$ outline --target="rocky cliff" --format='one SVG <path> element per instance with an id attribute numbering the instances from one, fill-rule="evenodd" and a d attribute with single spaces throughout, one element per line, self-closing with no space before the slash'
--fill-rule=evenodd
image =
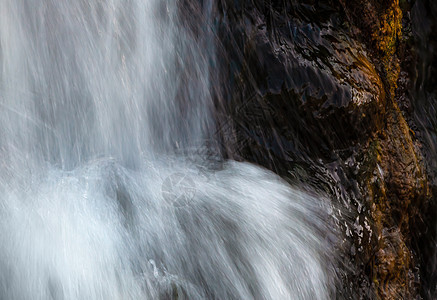
<path id="1" fill-rule="evenodd" d="M 216 102 L 219 113 L 217 117 L 226 155 L 232 159 L 252 161 L 271 169 L 292 181 L 297 181 L 323 188 L 337 201 L 339 223 L 345 230 L 338 247 L 344 258 L 343 281 L 338 293 L 339 298 L 413 299 L 422 295 L 427 298 L 426 278 L 433 272 L 425 270 L 426 259 L 420 249 L 426 242 L 422 234 L 417 232 L 423 230 L 432 232 L 427 210 L 432 208 L 432 159 L 423 157 L 423 144 L 427 142 L 415 134 L 424 131 L 415 126 L 418 121 L 414 114 L 416 70 L 420 60 L 417 49 L 417 39 L 411 15 L 414 3 L 396 0 L 310 1 L 244 1 L 222 0 L 215 3 L 214 23 L 218 38 L 217 48 L 220 64 Z"/>

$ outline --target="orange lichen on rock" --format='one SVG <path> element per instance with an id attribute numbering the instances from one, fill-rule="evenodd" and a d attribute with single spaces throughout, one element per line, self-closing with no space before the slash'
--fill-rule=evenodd
<path id="1" fill-rule="evenodd" d="M 381 11 L 378 17 L 379 24 L 376 29 L 372 33 L 372 38 L 375 42 L 377 49 L 385 56 L 391 56 L 395 53 L 396 49 L 396 45 L 397 41 L 402 33 L 402 11 L 399 6 L 399 1 L 397 0 L 391 2 L 389 8 Z"/>
<path id="2" fill-rule="evenodd" d="M 398 57 L 396 56 L 397 44 L 402 35 L 402 20 L 403 14 L 399 4 L 399 0 L 385 1 L 384 2 L 373 0 L 340 0 L 348 16 L 352 23 L 359 32 L 358 35 L 373 53 L 374 52 L 382 67 L 381 77 L 387 81 L 391 96 L 394 97 L 394 93 L 396 89 L 396 83 L 400 70 Z"/>
<path id="3" fill-rule="evenodd" d="M 373 283 L 381 299 L 411 299 L 417 292 L 412 271 L 415 265 L 412 253 L 408 246 L 409 242 L 409 221 L 418 215 L 417 207 L 429 196 L 429 192 L 421 157 L 414 145 L 409 128 L 398 108 L 394 107 L 387 115 L 386 127 L 376 136 L 368 150 L 368 170 L 370 175 L 367 179 L 367 194 L 369 195 L 371 216 L 374 222 L 376 250 L 370 259 Z"/>
<path id="4" fill-rule="evenodd" d="M 420 152 L 416 146 L 409 127 L 402 113 L 397 104 L 397 83 L 401 69 L 398 45 L 401 41 L 403 13 L 399 5 L 399 0 L 395 0 L 383 2 L 374 0 L 356 0 L 346 1 L 340 0 L 352 24 L 358 32 L 358 36 L 367 46 L 374 55 L 374 64 L 378 70 L 386 92 L 382 95 L 386 108 L 383 126 L 376 131 L 370 140 L 364 155 L 366 157 L 367 171 L 362 175 L 363 186 L 368 197 L 371 218 L 373 219 L 375 232 L 372 244 L 367 250 L 370 268 L 370 274 L 376 295 L 381 299 L 409 299 L 416 298 L 418 291 L 412 270 L 416 267 L 410 244 L 410 223 L 418 214 L 418 206 L 430 196 L 423 164 Z"/>

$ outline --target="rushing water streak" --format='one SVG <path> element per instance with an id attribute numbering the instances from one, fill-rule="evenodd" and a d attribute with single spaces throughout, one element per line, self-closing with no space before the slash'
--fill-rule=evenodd
<path id="1" fill-rule="evenodd" d="M 0 0 L 0 150 L 2 170 L 0 177 L 0 299 L 141 299 L 145 298 L 211 299 L 326 299 L 332 293 L 335 282 L 334 261 L 327 237 L 332 231 L 323 208 L 323 198 L 294 189 L 270 172 L 248 164 L 229 162 L 215 170 L 196 165 L 192 159 L 175 155 L 183 148 L 200 146 L 212 129 L 209 65 L 215 60 L 209 29 L 198 29 L 196 36 L 184 28 L 178 8 L 172 1 L 45 0 L 38 3 L 27 0 Z M 211 12 L 209 5 L 203 5 L 205 20 Z"/>

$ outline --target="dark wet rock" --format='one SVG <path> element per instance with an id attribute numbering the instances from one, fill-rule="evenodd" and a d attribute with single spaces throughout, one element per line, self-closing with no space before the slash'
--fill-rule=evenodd
<path id="1" fill-rule="evenodd" d="M 219 129 L 227 156 L 235 159 L 251 161 L 263 165 L 288 178 L 321 187 L 331 193 L 345 213 L 344 238 L 339 248 L 343 251 L 345 266 L 343 287 L 337 297 L 351 298 L 412 299 L 418 297 L 422 286 L 420 265 L 423 260 L 412 230 L 424 227 L 421 210 L 425 208 L 431 196 L 426 168 L 421 151 L 421 142 L 415 135 L 411 92 L 415 60 L 412 48 L 410 8 L 407 2 L 366 0 L 338 1 L 224 1 L 218 1 L 215 24 L 219 42 L 217 48 L 222 62 L 217 99 Z"/>
<path id="2" fill-rule="evenodd" d="M 419 228 L 423 214 L 421 210 L 425 208 L 431 196 L 419 143 L 406 120 L 409 116 L 409 104 L 412 100 L 408 92 L 411 88 L 409 78 L 413 77 L 411 66 L 412 55 L 411 45 L 407 45 L 410 32 L 409 6 L 404 5 L 404 19 L 398 1 L 389 1 L 383 6 L 367 1 L 353 1 L 343 4 L 352 22 L 366 34 L 360 36 L 372 36 L 367 47 L 376 55 L 375 64 L 379 66 L 379 72 L 386 90 L 386 105 L 385 124 L 381 131 L 377 131 L 372 141 L 377 146 L 367 148 L 367 155 L 374 163 L 367 166 L 376 176 L 362 176 L 369 181 L 364 193 L 368 197 L 371 208 L 371 215 L 375 225 L 376 246 L 377 252 L 371 259 L 372 265 L 371 270 L 374 286 L 379 296 L 385 299 L 407 299 L 416 298 L 420 289 L 420 272 L 416 271 L 420 263 L 420 249 L 415 248 L 413 241 L 415 233 L 410 230 Z M 354 17 L 354 12 L 357 8 L 370 9 L 381 20 L 372 25 Z"/>
<path id="3" fill-rule="evenodd" d="M 231 151 L 233 155 L 254 156 L 268 159 L 262 163 L 279 171 L 280 167 L 272 167 L 271 163 L 278 165 L 284 160 L 288 162 L 320 158 L 332 160 L 332 152 L 336 149 L 348 150 L 355 144 L 365 141 L 369 134 L 381 125 L 384 106 L 380 99 L 384 99 L 383 85 L 366 51 L 361 45 L 351 38 L 347 28 L 342 26 L 340 7 L 328 6 L 328 2 L 320 4 L 311 4 L 285 3 L 281 5 L 266 7 L 255 2 L 238 5 L 223 3 L 219 28 L 224 55 L 227 65 L 224 71 L 225 86 L 230 88 L 224 92 L 228 99 L 221 99 L 220 104 L 227 115 L 231 111 L 237 133 L 235 139 L 239 148 Z M 316 18 L 318 14 L 323 15 L 325 19 Z M 269 144 L 268 149 L 260 149 Z M 250 128 L 244 124 L 251 124 Z"/>
<path id="4" fill-rule="evenodd" d="M 411 29 L 411 38 L 413 45 L 412 76 L 409 77 L 411 85 L 410 94 L 413 100 L 408 103 L 411 112 L 408 119 L 410 127 L 414 130 L 416 138 L 420 143 L 420 149 L 423 155 L 432 196 L 431 200 L 421 209 L 421 224 L 414 229 L 412 237 L 416 249 L 420 249 L 419 255 L 422 274 L 422 294 L 425 299 L 437 299 L 437 203 L 436 199 L 437 191 L 437 68 L 437 21 L 437 2 L 429 0 L 418 0 L 413 2 L 411 13 L 412 24 Z"/>
<path id="5" fill-rule="evenodd" d="M 397 42 L 402 29 L 402 11 L 398 0 L 378 1 L 380 0 L 340 0 L 350 21 L 360 31 L 356 35 L 371 48 L 377 50 L 378 54 L 383 57 L 389 55 L 393 55 L 396 51 Z"/>
<path id="6" fill-rule="evenodd" d="M 373 222 L 373 241 L 369 244 L 373 247 L 365 255 L 369 262 L 370 272 L 373 285 L 380 297 L 384 299 L 408 299 L 415 298 L 419 291 L 420 285 L 418 278 L 416 253 L 411 244 L 411 237 L 412 233 L 410 229 L 421 216 L 420 208 L 429 197 L 429 192 L 422 159 L 410 136 L 410 130 L 399 110 L 392 110 L 387 116 L 387 125 L 372 141 L 365 153 L 367 159 L 366 163 L 367 173 L 362 175 L 364 190 L 370 210 L 370 215 Z"/>

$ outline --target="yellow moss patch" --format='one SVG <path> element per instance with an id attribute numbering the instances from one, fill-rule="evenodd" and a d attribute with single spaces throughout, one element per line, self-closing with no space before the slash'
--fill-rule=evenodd
<path id="1" fill-rule="evenodd" d="M 385 54 L 383 55 L 386 57 L 392 56 L 396 51 L 396 46 L 397 40 L 401 37 L 402 31 L 402 11 L 400 8 L 398 0 L 392 2 L 391 6 L 379 16 L 379 31 L 373 32 L 372 37 L 376 43 L 378 50 Z"/>

